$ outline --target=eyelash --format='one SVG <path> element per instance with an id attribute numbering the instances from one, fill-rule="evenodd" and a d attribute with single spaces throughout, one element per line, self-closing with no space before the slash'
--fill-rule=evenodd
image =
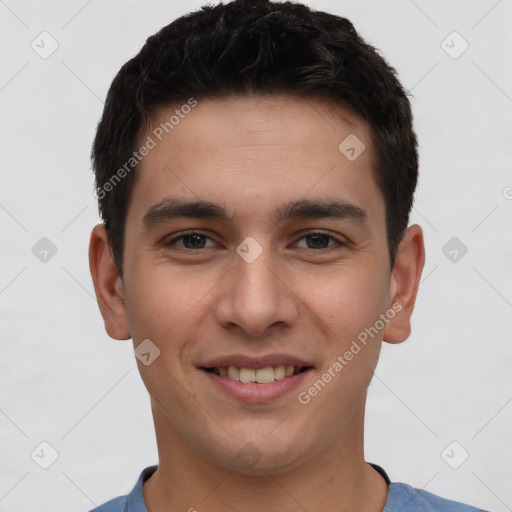
<path id="1" fill-rule="evenodd" d="M 335 242 L 335 245 L 329 246 L 328 247 L 314 248 L 305 247 L 301 248 L 306 250 L 318 252 L 323 250 L 324 251 L 332 250 L 335 246 L 342 247 L 347 247 L 348 244 L 338 239 L 332 235 L 319 231 L 312 231 L 307 233 L 300 237 L 296 243 L 301 240 L 310 236 L 321 235 Z M 213 240 L 205 234 L 195 231 L 190 232 L 182 234 L 170 241 L 165 243 L 165 247 L 170 247 L 174 245 L 179 241 L 183 241 L 187 237 L 194 235 L 198 235 L 206 239 Z M 197 252 L 202 249 L 206 249 L 209 247 L 202 247 L 194 249 L 189 248 L 185 247 L 178 248 L 183 251 L 190 252 Z"/>

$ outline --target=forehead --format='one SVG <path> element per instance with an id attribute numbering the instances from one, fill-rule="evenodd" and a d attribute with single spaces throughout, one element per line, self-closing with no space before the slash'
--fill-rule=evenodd
<path id="1" fill-rule="evenodd" d="M 198 198 L 225 205 L 230 213 L 253 214 L 255 207 L 273 209 L 277 202 L 307 198 L 308 194 L 333 196 L 338 190 L 341 198 L 355 203 L 372 201 L 377 209 L 383 204 L 373 176 L 373 152 L 368 124 L 351 109 L 315 98 L 299 98 L 287 96 L 267 96 L 263 97 L 233 97 L 217 99 L 198 100 L 195 106 L 191 103 L 158 109 L 152 116 L 150 125 L 141 139 L 142 143 L 150 138 L 154 141 L 154 147 L 140 163 L 137 169 L 137 178 L 132 197 L 141 216 L 144 207 L 148 208 L 170 195 Z"/>
<path id="2" fill-rule="evenodd" d="M 367 147 L 371 144 L 368 126 L 365 120 L 349 107 L 312 97 L 298 97 L 287 95 L 270 95 L 268 96 L 233 96 L 214 99 L 193 100 L 196 106 L 188 107 L 192 100 L 169 107 L 160 107 L 151 116 L 149 126 L 145 134 L 155 136 L 157 144 L 165 143 L 164 139 L 173 140 L 177 149 L 222 150 L 242 144 L 255 147 L 262 143 L 267 150 L 272 146 L 286 151 L 286 144 L 309 148 L 321 145 L 332 150 L 338 148 L 341 136 L 353 134 L 364 140 Z"/>

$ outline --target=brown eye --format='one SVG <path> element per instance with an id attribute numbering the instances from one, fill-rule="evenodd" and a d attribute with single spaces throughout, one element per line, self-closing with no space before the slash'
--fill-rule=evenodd
<path id="1" fill-rule="evenodd" d="M 183 234 L 175 238 L 169 242 L 165 244 L 166 247 L 175 246 L 181 249 L 187 249 L 192 250 L 197 249 L 201 249 L 214 246 L 215 244 L 211 243 L 207 245 L 208 241 L 212 239 L 203 234 L 195 232 L 188 233 Z"/>
<path id="2" fill-rule="evenodd" d="M 308 235 L 305 237 L 307 240 L 309 248 L 325 248 L 329 246 L 329 242 L 331 237 L 327 235 L 319 233 Z"/>
<path id="3" fill-rule="evenodd" d="M 203 248 L 205 245 L 205 236 L 195 233 L 192 234 L 183 236 L 182 238 L 183 244 L 186 248 L 192 249 L 197 248 Z"/>
<path id="4" fill-rule="evenodd" d="M 303 236 L 300 240 L 306 240 L 305 246 L 297 243 L 299 248 L 314 249 L 329 249 L 336 246 L 345 246 L 346 244 L 333 236 L 326 233 L 317 232 L 313 232 Z"/>

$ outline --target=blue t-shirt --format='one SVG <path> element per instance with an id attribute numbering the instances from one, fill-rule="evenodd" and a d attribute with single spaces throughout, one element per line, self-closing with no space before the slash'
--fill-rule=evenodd
<path id="1" fill-rule="evenodd" d="M 426 491 L 414 488 L 409 485 L 402 483 L 391 482 L 385 471 L 375 464 L 371 464 L 383 477 L 388 485 L 388 497 L 383 512 L 487 512 L 471 506 L 442 498 Z M 155 471 L 158 466 L 152 466 L 143 470 L 135 486 L 130 494 L 113 499 L 89 512 L 148 512 L 143 499 L 142 488 L 143 484 Z"/>

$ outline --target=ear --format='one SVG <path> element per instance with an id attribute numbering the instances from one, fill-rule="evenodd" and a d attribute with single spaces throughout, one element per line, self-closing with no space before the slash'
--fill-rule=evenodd
<path id="1" fill-rule="evenodd" d="M 105 328 L 110 337 L 119 340 L 129 339 L 131 337 L 124 298 L 123 284 L 113 259 L 104 225 L 99 223 L 93 229 L 91 235 L 89 249 L 89 266 L 100 311 L 104 320 Z"/>
<path id="2" fill-rule="evenodd" d="M 404 341 L 409 337 L 411 330 L 410 319 L 413 311 L 425 259 L 425 253 L 422 228 L 416 224 L 407 229 L 397 251 L 397 255 L 393 267 L 390 280 L 390 293 L 389 312 L 393 311 L 395 315 L 387 323 L 383 333 L 383 340 L 389 343 L 399 343 Z"/>

